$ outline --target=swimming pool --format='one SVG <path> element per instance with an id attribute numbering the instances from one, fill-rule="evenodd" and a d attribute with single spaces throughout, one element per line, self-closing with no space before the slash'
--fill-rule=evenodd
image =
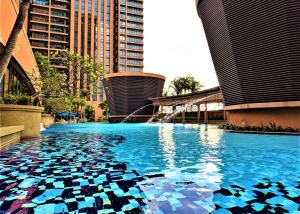
<path id="1" fill-rule="evenodd" d="M 299 136 L 260 135 L 250 134 L 226 133 L 212 125 L 134 124 L 71 124 L 69 125 L 54 125 L 43 133 L 41 139 L 24 141 L 11 147 L 7 150 L 0 153 L 0 213 L 121 213 L 257 213 L 300 213 L 299 207 L 300 197 L 300 165 Z"/>

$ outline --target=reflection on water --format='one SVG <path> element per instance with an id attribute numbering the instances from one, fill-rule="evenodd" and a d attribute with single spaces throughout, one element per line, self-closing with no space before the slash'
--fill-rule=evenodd
<path id="1" fill-rule="evenodd" d="M 171 169 L 175 167 L 175 162 L 174 158 L 176 154 L 176 146 L 173 137 L 173 125 L 169 124 L 165 125 L 158 128 L 159 141 L 164 151 L 164 155 L 167 160 L 167 168 L 169 168 Z"/>
<path id="2" fill-rule="evenodd" d="M 36 188 L 36 182 L 41 182 L 39 188 L 47 188 L 31 195 L 33 199 L 44 192 L 63 185 L 71 185 L 74 190 L 80 185 L 82 189 L 81 195 L 89 197 L 90 192 L 85 189 L 87 184 L 97 185 L 89 187 L 93 191 L 101 193 L 93 196 L 97 205 L 110 202 L 115 211 L 136 209 L 151 213 L 208 213 L 216 211 L 220 213 L 253 213 L 257 212 L 266 213 L 292 213 L 299 208 L 299 138 L 294 136 L 249 135 L 245 134 L 224 133 L 215 126 L 197 125 L 149 124 L 84 124 L 54 126 L 45 132 L 42 141 L 27 142 L 13 148 L 0 158 L 0 166 L 2 161 L 10 166 L 0 168 L 0 182 L 5 179 L 1 174 L 8 176 L 17 181 L 16 186 L 23 181 L 23 164 L 34 165 L 30 173 L 36 173 L 41 177 L 42 181 L 36 181 L 37 176 L 31 178 L 23 184 L 18 186 L 23 191 L 23 185 Z M 4 210 L 15 205 L 8 193 L 6 202 L 1 205 Z M 54 168 L 58 180 L 51 180 L 50 184 L 44 184 L 44 179 L 48 180 L 48 175 L 52 176 Z M 88 201 L 84 202 L 80 199 L 77 204 L 98 208 Z M 73 200 L 73 192 L 64 195 Z M 21 173 L 14 173 L 15 164 Z M 113 207 L 121 201 L 124 206 Z M 69 210 L 75 208 L 67 204 Z M 59 196 L 60 203 L 65 203 Z M 103 184 L 103 189 L 97 187 Z M 106 179 L 102 176 L 106 172 Z M 5 188 L 11 184 L 4 184 Z M 20 198 L 24 195 L 15 195 Z M 62 184 L 60 179 L 65 179 Z M 70 183 L 70 177 L 74 180 Z"/>
<path id="3" fill-rule="evenodd" d="M 217 130 L 210 133 L 207 132 L 207 128 L 196 125 L 187 125 L 178 127 L 169 124 L 158 127 L 159 142 L 163 150 L 163 156 L 167 161 L 165 169 L 162 169 L 162 176 L 147 179 L 139 183 L 140 188 L 148 199 L 146 203 L 151 212 L 148 213 L 162 212 L 169 213 L 208 213 L 212 211 L 216 208 L 213 202 L 213 193 L 220 189 L 220 184 L 223 176 L 220 172 L 220 166 L 223 165 L 220 156 L 220 151 L 216 150 L 211 152 L 204 152 L 207 150 L 213 150 L 213 148 L 218 148 L 222 132 Z"/>

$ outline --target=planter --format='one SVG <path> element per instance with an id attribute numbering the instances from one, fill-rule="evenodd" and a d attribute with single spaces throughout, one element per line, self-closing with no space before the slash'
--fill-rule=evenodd
<path id="1" fill-rule="evenodd" d="M 8 126 L 17 126 L 22 125 L 24 126 L 24 130 L 21 134 L 21 138 L 33 138 L 38 137 L 40 136 L 40 132 L 41 114 L 42 113 L 44 109 L 42 107 L 23 105 L 0 104 L 0 125 L 1 127 Z"/>
<path id="2" fill-rule="evenodd" d="M 1 127 L 0 134 L 0 151 L 3 150 L 11 145 L 19 142 L 20 140 L 21 134 L 24 129 L 24 126 L 9 126 L 7 127 Z"/>
<path id="3" fill-rule="evenodd" d="M 48 128 L 55 123 L 55 119 L 52 115 L 48 114 L 42 114 L 41 117 L 41 124 L 42 122 L 45 128 Z"/>

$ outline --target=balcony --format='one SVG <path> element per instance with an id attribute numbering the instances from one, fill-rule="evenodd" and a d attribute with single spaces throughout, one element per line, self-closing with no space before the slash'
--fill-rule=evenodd
<path id="1" fill-rule="evenodd" d="M 48 17 L 49 13 L 49 10 L 46 10 L 35 8 L 34 7 L 31 11 L 31 13 L 41 15 L 47 15 Z"/>
<path id="2" fill-rule="evenodd" d="M 35 31 L 37 31 L 40 32 L 38 31 L 43 32 L 48 32 L 48 26 L 42 26 L 33 24 L 33 25 L 30 26 L 30 30 Z"/>
<path id="3" fill-rule="evenodd" d="M 39 50 L 48 50 L 48 47 L 44 47 L 36 46 L 31 44 L 31 46 L 34 51 Z"/>
<path id="4" fill-rule="evenodd" d="M 47 8 L 49 7 L 49 2 L 44 4 L 43 2 L 43 4 L 41 3 L 34 2 L 33 1 L 32 6 L 36 7 Z"/>
<path id="5" fill-rule="evenodd" d="M 54 9 L 68 11 L 67 5 L 51 4 L 53 5 L 51 5 L 52 9 Z"/>
<path id="6" fill-rule="evenodd" d="M 30 19 L 32 22 L 36 22 L 46 24 L 48 24 L 49 20 L 48 18 L 44 17 L 31 16 L 33 17 Z"/>
<path id="7" fill-rule="evenodd" d="M 56 11 L 52 10 L 51 13 L 52 16 L 62 17 L 63 18 L 67 17 L 67 13 L 59 11 Z"/>

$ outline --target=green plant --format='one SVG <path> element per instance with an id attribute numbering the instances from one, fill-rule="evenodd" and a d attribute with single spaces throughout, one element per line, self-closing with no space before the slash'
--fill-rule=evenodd
<path id="1" fill-rule="evenodd" d="M 87 88 L 89 92 L 92 86 L 97 86 L 97 82 L 101 79 L 105 78 L 104 74 L 104 70 L 102 65 L 94 62 L 93 58 L 89 56 L 81 56 L 76 53 L 65 50 L 66 51 L 57 51 L 51 53 L 51 61 L 64 66 L 68 68 L 66 72 L 66 75 L 68 78 L 66 82 L 67 88 L 69 93 L 68 94 L 74 97 L 78 97 L 78 92 L 80 91 L 80 87 L 79 82 L 84 82 L 86 88 Z M 82 97 L 87 97 L 86 95 Z"/>
<path id="2" fill-rule="evenodd" d="M 35 58 L 37 62 L 40 73 L 40 76 L 34 77 L 30 79 L 33 79 L 35 84 L 39 84 L 41 88 L 41 90 L 39 96 L 43 98 L 46 97 L 58 97 L 65 96 L 68 92 L 67 77 L 64 73 L 61 73 L 51 66 L 49 60 L 44 58 L 42 54 L 38 52 L 35 53 Z"/>
<path id="3" fill-rule="evenodd" d="M 77 121 L 80 123 L 84 123 L 88 122 L 87 118 L 83 117 L 84 118 L 81 118 Z"/>
<path id="4" fill-rule="evenodd" d="M 91 105 L 87 105 L 85 109 L 85 114 L 87 121 L 92 122 L 90 121 L 94 121 L 95 110 L 93 106 Z"/>
<path id="5" fill-rule="evenodd" d="M 176 96 L 177 95 L 185 94 L 191 92 L 193 93 L 199 91 L 203 87 L 200 83 L 199 81 L 198 81 L 193 77 L 189 75 L 182 77 L 178 77 L 174 79 L 171 82 L 169 86 L 169 88 L 172 88 L 175 92 Z"/>
<path id="6" fill-rule="evenodd" d="M 2 102 L 5 104 L 24 105 L 33 105 L 33 97 L 26 95 L 17 95 L 7 94 L 2 98 Z"/>
<path id="7" fill-rule="evenodd" d="M 98 117 L 98 122 L 107 122 L 108 121 L 108 117 L 107 117 L 103 115 L 102 115 Z"/>
<path id="8" fill-rule="evenodd" d="M 0 104 L 4 104 L 4 102 L 2 97 L 0 97 Z"/>
<path id="9" fill-rule="evenodd" d="M 80 93 L 80 97 L 85 99 L 90 96 L 91 93 L 90 90 L 82 89 Z"/>
<path id="10" fill-rule="evenodd" d="M 227 123 L 220 125 L 219 126 L 220 129 L 238 131 L 247 131 L 264 132 L 300 132 L 300 130 L 294 129 L 290 127 L 283 128 L 283 127 L 279 125 L 275 125 L 277 124 L 273 122 L 269 122 L 269 126 L 264 126 L 263 124 L 260 126 L 247 126 L 243 127 L 239 126 L 236 126 L 230 123 Z"/>
<path id="11" fill-rule="evenodd" d="M 98 107 L 102 109 L 103 110 L 103 114 L 107 115 L 105 116 L 108 117 L 109 107 L 109 105 L 106 99 L 105 101 L 101 102 L 103 103 L 100 103 Z"/>
<path id="12" fill-rule="evenodd" d="M 17 104 L 20 105 L 33 105 L 34 102 L 33 97 L 25 95 L 19 95 L 17 98 Z"/>
<path id="13" fill-rule="evenodd" d="M 3 100 L 4 104 L 17 104 L 17 97 L 14 95 L 10 94 L 6 94 L 5 96 L 4 94 Z"/>
<path id="14" fill-rule="evenodd" d="M 72 111 L 73 107 L 71 100 L 67 98 L 61 97 L 57 98 L 56 97 L 52 98 L 49 98 L 45 99 L 45 103 L 44 104 L 45 108 L 45 112 L 51 114 L 55 115 L 63 112 L 68 113 L 69 113 Z"/>

